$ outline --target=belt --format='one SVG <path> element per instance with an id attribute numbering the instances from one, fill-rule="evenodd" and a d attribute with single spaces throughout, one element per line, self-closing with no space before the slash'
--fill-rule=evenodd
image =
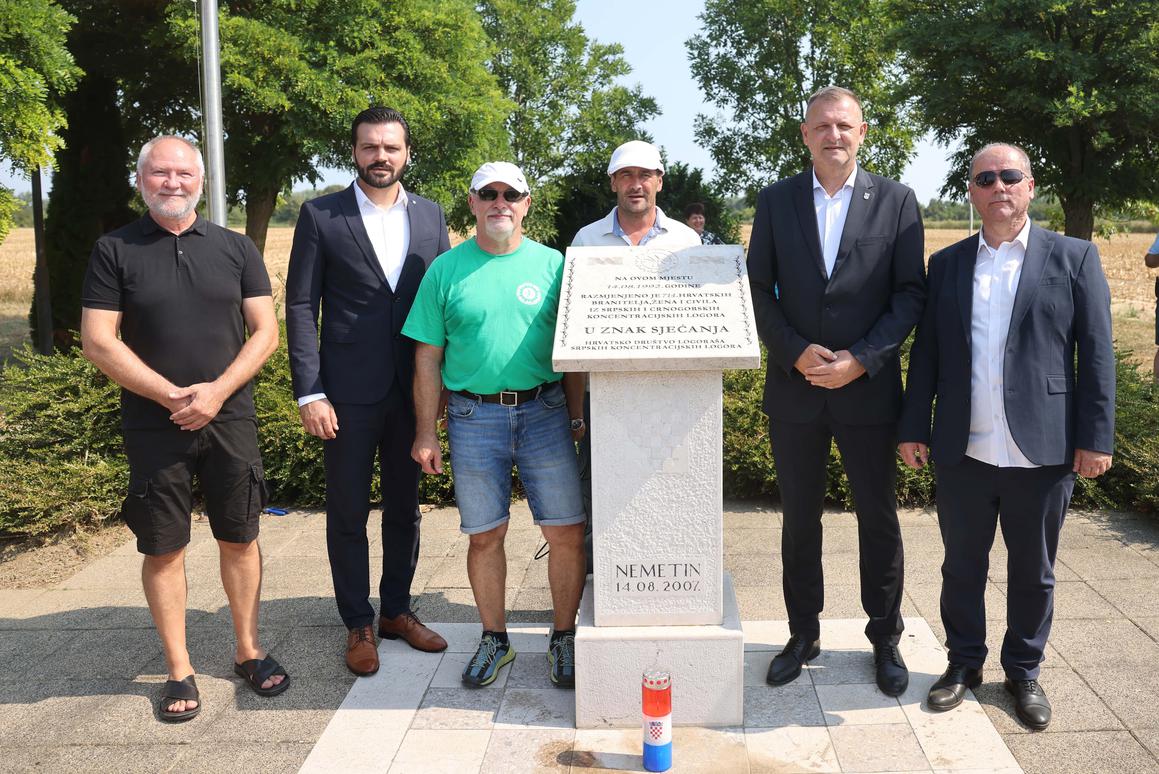
<path id="1" fill-rule="evenodd" d="M 464 390 L 456 390 L 458 394 L 473 400 L 479 400 L 486 403 L 493 403 L 511 407 L 520 405 L 539 396 L 543 390 L 558 384 L 558 382 L 547 382 L 529 389 L 516 391 L 503 391 L 492 394 L 479 394 Z"/>

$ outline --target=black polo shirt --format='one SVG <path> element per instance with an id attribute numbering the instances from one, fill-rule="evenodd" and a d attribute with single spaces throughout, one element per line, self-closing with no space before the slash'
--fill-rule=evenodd
<path id="1" fill-rule="evenodd" d="M 122 312 L 120 331 L 123 342 L 152 369 L 180 387 L 217 379 L 237 356 L 245 342 L 245 326 L 241 303 L 246 298 L 271 295 L 271 285 L 261 256 L 249 238 L 217 226 L 199 216 L 193 225 L 178 236 L 163 229 L 147 214 L 135 222 L 101 237 L 92 251 L 82 290 L 82 307 Z M 124 429 L 173 428 L 169 408 L 122 389 L 122 416 Z M 225 401 L 215 422 L 255 416 L 250 382 Z"/>

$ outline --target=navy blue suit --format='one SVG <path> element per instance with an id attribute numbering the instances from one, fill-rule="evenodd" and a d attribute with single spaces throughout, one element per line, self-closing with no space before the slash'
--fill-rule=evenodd
<path id="1" fill-rule="evenodd" d="M 378 453 L 383 501 L 383 571 L 379 589 L 383 616 L 393 617 L 410 609 L 410 587 L 417 561 L 419 532 L 418 491 L 419 468 L 409 456 L 414 434 L 412 391 L 415 344 L 400 333 L 424 273 L 436 256 L 450 248 L 444 214 L 438 204 L 407 191 L 410 246 L 396 287 L 391 289 L 366 232 L 352 186 L 303 204 L 295 231 L 287 279 L 285 318 L 295 398 L 323 392 L 334 406 L 339 426 L 336 439 L 324 441 L 327 488 L 327 543 L 338 609 L 349 628 L 371 624 L 375 613 L 369 602 L 369 550 L 366 531 L 373 460 Z"/>
<path id="2" fill-rule="evenodd" d="M 895 425 L 902 397 L 899 349 L 919 318 L 925 297 L 922 224 L 914 193 L 902 184 L 858 170 L 831 277 L 827 277 L 814 207 L 811 170 L 781 181 L 760 191 L 748 255 L 748 269 L 758 333 L 769 354 L 762 406 L 770 421 L 770 439 L 784 510 L 782 541 L 783 584 L 791 632 L 807 640 L 819 636 L 818 616 L 824 605 L 821 522 L 830 445 L 836 440 L 854 497 L 858 517 L 862 604 L 870 619 L 865 632 L 874 643 L 897 642 L 902 630 L 903 549 L 896 511 Z M 867 372 L 836 390 L 811 385 L 793 365 L 811 342 L 834 350 L 849 350 Z"/>
<path id="3" fill-rule="evenodd" d="M 1055 558 L 1059 534 L 1073 488 L 1073 460 L 1075 448 L 1111 454 L 1114 434 L 1115 363 L 1111 336 L 1110 293 L 1095 246 L 1089 242 L 1059 235 L 1031 224 L 1003 357 L 1002 398 L 1009 432 L 1023 454 L 1040 468 L 995 467 L 966 456 L 971 418 L 971 331 L 974 272 L 980 237 L 973 235 L 933 255 L 929 267 L 929 298 L 911 352 L 898 439 L 929 444 L 936 474 L 939 519 L 944 545 L 942 612 L 952 662 L 980 669 L 986 657 L 984 595 L 989 553 L 999 519 L 1008 551 L 1007 630 L 1002 650 L 1002 665 L 1011 679 L 1036 679 L 1052 620 Z"/>

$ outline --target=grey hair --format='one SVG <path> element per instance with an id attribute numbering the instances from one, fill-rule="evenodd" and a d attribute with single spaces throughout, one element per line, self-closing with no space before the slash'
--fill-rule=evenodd
<path id="1" fill-rule="evenodd" d="M 815 92 L 807 99 L 806 108 L 806 113 L 811 106 L 816 102 L 820 100 L 831 101 L 836 101 L 845 98 L 852 100 L 857 106 L 860 112 L 862 109 L 862 104 L 858 96 L 850 89 L 844 87 L 831 85 L 823 87 Z"/>
<path id="2" fill-rule="evenodd" d="M 175 140 L 185 144 L 194 154 L 200 175 L 204 180 L 205 174 L 205 167 L 203 157 L 198 147 L 188 139 L 175 135 L 160 135 L 146 142 L 139 153 L 136 170 L 138 179 L 143 176 L 146 163 L 154 147 L 163 140 Z"/>
<path id="3" fill-rule="evenodd" d="M 1029 177 L 1033 178 L 1033 174 L 1030 160 L 1028 154 L 1022 147 L 1012 143 L 998 142 L 993 142 L 985 145 L 974 153 L 970 160 L 969 173 L 971 178 L 973 175 L 973 171 L 978 160 L 983 154 L 991 150 L 1000 149 L 1005 149 L 1013 151 L 1019 156 L 1024 167 L 1024 171 Z"/>

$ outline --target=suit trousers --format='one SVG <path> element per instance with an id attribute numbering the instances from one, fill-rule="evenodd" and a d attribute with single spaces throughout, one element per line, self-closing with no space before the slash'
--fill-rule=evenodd
<path id="1" fill-rule="evenodd" d="M 945 552 L 942 567 L 941 615 L 946 632 L 949 661 L 980 669 L 987 658 L 985 592 L 991 548 L 999 522 L 1007 550 L 1007 627 L 1001 650 L 1001 663 L 1007 676 L 1014 680 L 1036 679 L 1053 619 L 1054 568 L 1059 536 L 1075 483 L 1070 464 L 1033 468 L 999 468 L 965 456 L 957 465 L 935 465 L 938 516 Z"/>
<path id="2" fill-rule="evenodd" d="M 858 530 L 861 603 L 869 618 L 865 633 L 872 643 L 897 643 L 904 628 L 900 611 L 903 592 L 904 558 L 896 505 L 895 480 L 896 429 L 894 424 L 854 425 L 835 422 L 825 408 L 815 421 L 803 422 L 770 421 L 770 440 L 783 507 L 782 556 L 784 593 L 791 633 L 806 639 L 819 638 L 819 615 L 824 607 L 824 585 L 822 565 L 822 515 L 831 442 L 835 439 L 854 498 Z"/>
<path id="3" fill-rule="evenodd" d="M 374 610 L 369 601 L 370 578 L 367 527 L 373 460 L 378 453 L 382 500 L 382 571 L 379 589 L 382 616 L 393 617 L 411 609 L 410 589 L 418 559 L 420 524 L 418 501 L 419 466 L 410 457 L 415 425 L 412 401 L 396 382 L 384 400 L 371 404 L 334 404 L 339 426 L 336 438 L 324 442 L 326 477 L 327 547 L 337 605 L 343 621 L 348 628 L 364 626 L 374 621 Z"/>

